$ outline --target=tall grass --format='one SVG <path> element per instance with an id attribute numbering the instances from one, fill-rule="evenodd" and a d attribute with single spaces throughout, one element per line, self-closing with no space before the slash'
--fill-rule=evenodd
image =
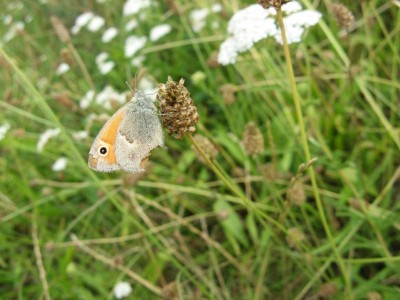
<path id="1" fill-rule="evenodd" d="M 342 1 L 355 16 L 355 23 L 345 31 L 339 27 L 332 13 L 332 1 L 304 2 L 302 6 L 322 12 L 320 23 L 305 32 L 300 43 L 280 45 L 271 38 L 264 39 L 239 56 L 236 63 L 226 66 L 214 65 L 215 53 L 227 35 L 226 26 L 234 12 L 254 3 L 250 1 L 221 1 L 223 12 L 209 14 L 203 29 L 196 33 L 189 17 L 192 9 L 212 7 L 213 1 L 160 1 L 137 17 L 139 26 L 129 33 L 123 28 L 133 17 L 122 16 L 124 1 L 18 2 L 7 3 L 1 15 L 0 37 L 5 37 L 14 23 L 23 19 L 25 25 L 11 40 L 2 42 L 0 49 L 1 82 L 0 125 L 9 124 L 10 128 L 0 143 L 0 299 L 114 299 L 113 288 L 118 282 L 127 281 L 133 289 L 127 299 L 395 299 L 399 293 L 399 235 L 400 119 L 399 84 L 400 10 L 396 1 Z M 125 81 L 142 89 L 165 82 L 170 74 L 176 81 L 183 77 L 201 117 L 195 131 L 210 141 L 201 145 L 193 136 L 179 140 L 166 136 L 166 148 L 153 150 L 145 174 L 95 173 L 86 164 L 87 153 L 99 129 L 121 103 L 107 99 L 107 106 L 95 101 L 85 109 L 79 103 L 89 89 L 100 95 L 107 84 L 120 93 L 128 91 Z M 57 16 L 68 29 L 72 28 L 77 16 L 86 11 L 105 17 L 105 26 L 95 33 L 84 28 L 68 42 L 59 40 L 50 21 L 50 16 Z M 150 41 L 134 56 L 146 55 L 139 69 L 124 54 L 124 43 L 129 35 L 147 36 L 152 28 L 162 23 L 170 24 L 173 31 L 157 41 Z M 243 134 L 250 121 L 262 132 L 263 146 L 260 152 L 249 153 Z M 100 74 L 95 57 L 104 50 L 116 65 L 107 75 Z M 60 134 L 48 141 L 41 153 L 36 146 L 41 135 L 49 128 L 60 128 Z M 102 32 L 111 25 L 119 29 L 119 33 L 109 44 L 101 41 Z M 52 171 L 53 164 L 59 157 L 68 157 L 65 170 Z M 59 75 L 55 71 L 62 61 L 70 65 L 69 72 Z M 75 137 L 79 131 L 87 131 L 88 137 Z M 223 86 L 230 88 L 230 100 L 224 92 Z M 210 144 L 218 151 L 210 157 Z"/>

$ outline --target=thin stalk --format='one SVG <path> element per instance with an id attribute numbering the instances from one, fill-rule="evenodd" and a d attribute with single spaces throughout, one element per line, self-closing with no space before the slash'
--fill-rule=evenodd
<path id="1" fill-rule="evenodd" d="M 214 162 L 210 160 L 203 150 L 189 133 L 187 136 L 193 145 L 200 154 L 204 159 L 206 163 L 223 182 L 227 187 L 243 201 L 246 206 L 250 211 L 254 211 L 259 221 L 265 226 L 267 226 L 266 222 L 261 218 L 263 218 L 273 224 L 282 231 L 286 233 L 287 231 L 284 226 L 283 226 L 277 221 L 260 210 L 245 196 L 239 188 L 235 185 L 225 176 L 223 171 L 220 170 Z"/>
<path id="2" fill-rule="evenodd" d="M 284 50 L 289 76 L 291 89 L 292 90 L 296 113 L 300 129 L 301 137 L 301 141 L 306 160 L 307 162 L 311 160 L 311 156 L 307 138 L 303 116 L 301 107 L 301 103 L 297 88 L 295 81 L 295 77 L 286 35 L 283 19 L 283 15 L 281 9 L 277 8 L 278 23 L 281 31 Z M 340 268 L 344 278 L 348 295 L 351 299 L 351 283 L 348 277 L 345 264 L 335 244 L 325 213 L 319 192 L 314 167 L 311 165 L 308 169 L 309 176 L 312 184 L 312 188 L 319 214 L 323 227 Z"/>
<path id="3" fill-rule="evenodd" d="M 72 42 L 69 42 L 67 45 L 69 50 L 72 54 L 79 66 L 87 82 L 92 90 L 95 91 L 95 86 L 91 77 L 87 69 L 85 64 L 82 59 L 75 47 L 73 46 Z"/>

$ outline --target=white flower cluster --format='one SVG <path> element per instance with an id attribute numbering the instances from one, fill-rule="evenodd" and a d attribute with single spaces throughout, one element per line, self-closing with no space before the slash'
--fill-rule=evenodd
<path id="1" fill-rule="evenodd" d="M 0 125 L 0 142 L 3 138 L 4 139 L 5 136 L 10 128 L 10 125 L 8 123 L 4 123 L 1 127 Z"/>
<path id="2" fill-rule="evenodd" d="M 113 291 L 116 299 L 121 299 L 126 297 L 132 292 L 132 288 L 128 282 L 118 282 L 114 287 Z"/>
<path id="3" fill-rule="evenodd" d="M 221 44 L 218 58 L 218 62 L 223 65 L 226 65 L 235 63 L 238 55 L 250 49 L 257 42 L 268 37 L 273 37 L 277 42 L 282 43 L 281 33 L 276 23 L 276 12 L 274 8 L 265 9 L 261 6 L 257 4 L 253 4 L 237 12 L 230 20 L 228 24 L 228 33 L 231 35 Z M 319 21 L 322 15 L 319 12 L 311 10 L 302 10 L 301 5 L 296 1 L 292 1 L 282 6 L 282 11 L 286 14 L 284 18 L 284 22 L 288 43 L 301 42 L 301 37 L 305 29 L 314 25 Z"/>
<path id="4" fill-rule="evenodd" d="M 111 86 L 107 85 L 101 92 L 96 95 L 94 91 L 93 90 L 89 90 L 83 97 L 80 101 L 80 107 L 83 109 L 87 109 L 93 102 L 93 101 L 99 105 L 104 107 L 107 109 L 111 109 L 114 103 L 115 104 L 121 105 L 125 103 L 126 98 L 125 93 L 119 93 L 112 88 Z"/>
<path id="5" fill-rule="evenodd" d="M 110 27 L 103 33 L 102 40 L 103 43 L 107 43 L 111 41 L 118 33 L 118 29 L 114 27 Z"/>
<path id="6" fill-rule="evenodd" d="M 193 31 L 195 32 L 199 32 L 205 27 L 207 18 L 210 13 L 217 13 L 222 11 L 222 7 L 221 4 L 215 4 L 210 8 L 205 8 L 195 9 L 190 12 L 189 17 L 190 22 L 192 26 Z"/>
<path id="7" fill-rule="evenodd" d="M 60 63 L 57 68 L 55 72 L 57 76 L 58 75 L 61 75 L 69 71 L 70 70 L 70 66 L 66 63 Z"/>
<path id="8" fill-rule="evenodd" d="M 94 13 L 90 12 L 85 12 L 77 17 L 75 21 L 75 23 L 71 30 L 71 33 L 75 35 L 78 34 L 83 27 L 86 27 L 89 31 L 94 32 L 98 31 L 99 29 L 105 25 L 105 21 L 103 17 L 95 15 Z"/>
<path id="9" fill-rule="evenodd" d="M 153 42 L 157 41 L 172 31 L 170 24 L 159 24 L 150 30 L 149 36 L 143 36 L 132 34 L 126 38 L 124 48 L 124 57 L 131 59 L 132 66 L 140 66 L 145 59 L 145 56 L 136 54 L 145 47 L 149 40 Z M 149 8 L 154 5 L 153 0 L 126 0 L 123 6 L 123 15 L 129 17 L 125 26 L 125 32 L 129 32 L 138 27 L 139 23 L 136 18 L 136 14 L 140 20 L 144 19 L 145 14 L 144 10 Z M 77 17 L 74 25 L 71 30 L 72 34 L 76 35 L 85 27 L 91 31 L 97 31 L 105 25 L 105 20 L 100 16 L 96 15 L 92 12 L 85 12 Z M 108 53 L 102 52 L 96 57 L 96 63 L 100 73 L 104 75 L 112 71 L 116 63 L 109 59 Z M 110 27 L 103 31 L 101 39 L 103 43 L 108 43 L 114 39 L 119 34 L 119 30 L 115 27 Z M 56 72 L 58 76 L 68 71 L 67 66 L 65 65 L 60 65 Z M 81 100 L 81 107 L 86 107 L 90 101 L 88 97 Z M 103 0 L 98 3 L 102 3 L 105 1 Z"/>
<path id="10" fill-rule="evenodd" d="M 105 52 L 101 52 L 96 58 L 95 60 L 98 68 L 101 74 L 106 74 L 108 73 L 114 68 L 115 64 L 113 61 L 108 60 L 109 54 Z"/>
<path id="11" fill-rule="evenodd" d="M 2 39 L 4 43 L 5 42 L 6 43 L 12 40 L 19 32 L 23 31 L 25 27 L 25 23 L 21 21 L 17 21 L 13 23 L 12 23 L 9 29 L 5 34 Z"/>
<path id="12" fill-rule="evenodd" d="M 43 151 L 44 147 L 50 139 L 55 137 L 59 135 L 61 131 L 60 130 L 59 128 L 56 128 L 52 129 L 48 129 L 43 133 L 41 135 L 36 146 L 36 149 L 38 153 L 41 153 Z"/>
<path id="13" fill-rule="evenodd" d="M 59 172 L 65 170 L 66 166 L 67 166 L 68 160 L 66 157 L 61 157 L 57 159 L 52 166 L 52 171 L 57 172 Z"/>
<path id="14" fill-rule="evenodd" d="M 123 15 L 126 16 L 134 15 L 140 12 L 142 9 L 150 7 L 152 3 L 151 4 L 151 0 L 127 0 L 124 5 L 123 10 Z"/>

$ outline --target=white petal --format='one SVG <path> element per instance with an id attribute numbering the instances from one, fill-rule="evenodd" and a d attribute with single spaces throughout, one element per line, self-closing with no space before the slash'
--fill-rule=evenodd
<path id="1" fill-rule="evenodd" d="M 52 171 L 57 172 L 59 172 L 65 170 L 66 166 L 67 166 L 68 160 L 66 157 L 60 157 L 60 158 L 56 160 L 52 166 Z"/>
<path id="2" fill-rule="evenodd" d="M 109 62 L 104 62 L 98 65 L 99 70 L 102 75 L 103 73 L 103 75 L 108 73 L 114 68 L 115 64 L 113 61 L 107 61 Z"/>
<path id="3" fill-rule="evenodd" d="M 0 127 L 0 142 L 3 139 L 10 128 L 10 125 L 7 123 L 6 123 L 1 126 Z"/>
<path id="4" fill-rule="evenodd" d="M 287 3 L 283 5 L 282 6 L 282 12 L 286 13 L 287 14 L 292 14 L 292 13 L 300 11 L 302 8 L 302 7 L 299 2 L 295 1 L 292 1 Z"/>
<path id="5" fill-rule="evenodd" d="M 171 27 L 169 24 L 161 24 L 163 25 L 159 25 L 153 28 L 152 29 L 150 33 L 150 40 L 152 41 L 156 41 L 170 32 L 172 28 Z"/>
<path id="6" fill-rule="evenodd" d="M 143 9 L 148 7 L 151 5 L 151 1 L 149 0 L 127 0 L 124 5 L 123 10 L 123 15 L 126 16 L 137 14 L 139 12 Z"/>
<path id="7" fill-rule="evenodd" d="M 206 19 L 209 13 L 209 11 L 207 8 L 203 8 L 201 9 L 196 9 L 191 11 L 189 15 L 189 19 L 191 23 L 193 31 L 195 32 L 199 32 L 204 27 L 206 23 Z"/>
<path id="8" fill-rule="evenodd" d="M 118 282 L 114 287 L 114 291 L 113 289 L 114 295 L 117 299 L 121 299 L 126 297 L 132 292 L 132 288 L 128 282 Z"/>
<path id="9" fill-rule="evenodd" d="M 104 18 L 103 18 L 99 16 L 94 16 L 90 21 L 87 27 L 89 31 L 94 32 L 98 31 L 103 25 L 104 27 L 105 22 Z"/>
<path id="10" fill-rule="evenodd" d="M 101 52 L 101 53 L 97 55 L 95 60 L 96 62 L 96 64 L 100 64 L 106 61 L 109 56 L 109 54 L 105 52 Z"/>
<path id="11" fill-rule="evenodd" d="M 136 57 L 131 60 L 131 63 L 132 65 L 137 67 L 140 66 L 145 59 L 145 56 L 143 55 Z"/>
<path id="12" fill-rule="evenodd" d="M 219 3 L 214 4 L 211 8 L 211 12 L 216 13 L 221 12 L 222 10 L 222 5 Z"/>
<path id="13" fill-rule="evenodd" d="M 134 29 L 138 26 L 138 21 L 134 19 L 132 20 L 131 20 L 125 25 L 125 29 L 126 31 L 130 31 Z"/>
<path id="14" fill-rule="evenodd" d="M 238 55 L 237 47 L 236 49 L 234 38 L 228 38 L 221 44 L 217 60 L 219 64 L 225 65 L 232 64 L 236 62 L 236 59 Z"/>
<path id="15" fill-rule="evenodd" d="M 126 39 L 125 46 L 125 56 L 129 58 L 130 57 L 131 57 L 138 51 L 143 48 L 147 41 L 147 38 L 145 37 L 140 37 L 136 36 L 132 35 L 134 36 L 130 36 Z"/>
<path id="16" fill-rule="evenodd" d="M 111 41 L 118 33 L 118 29 L 114 27 L 110 27 L 103 33 L 102 40 L 103 43 L 107 43 Z"/>
<path id="17" fill-rule="evenodd" d="M 66 63 L 61 63 L 57 68 L 55 73 L 58 75 L 61 75 L 69 71 L 70 70 L 70 66 Z"/>
<path id="18" fill-rule="evenodd" d="M 89 90 L 80 101 L 80 106 L 83 110 L 84 109 L 88 108 L 94 99 L 95 92 L 93 90 Z"/>
<path id="19" fill-rule="evenodd" d="M 75 25 L 78 27 L 82 28 L 82 27 L 87 25 L 90 20 L 94 17 L 94 14 L 91 12 L 85 12 L 77 17 L 75 21 Z"/>
<path id="20" fill-rule="evenodd" d="M 44 134 L 43 132 L 39 138 L 36 148 L 37 152 L 42 152 L 44 147 L 50 139 L 59 135 L 61 131 L 60 130 L 59 128 L 54 128 L 56 129 L 49 129 L 44 132 Z"/>

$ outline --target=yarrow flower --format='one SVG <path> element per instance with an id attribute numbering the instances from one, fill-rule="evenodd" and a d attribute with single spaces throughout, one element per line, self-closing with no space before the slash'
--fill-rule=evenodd
<path id="1" fill-rule="evenodd" d="M 132 288 L 128 282 L 118 282 L 114 287 L 113 291 L 114 293 L 115 298 L 120 299 L 127 297 L 132 291 Z"/>
<path id="2" fill-rule="evenodd" d="M 138 21 L 134 19 L 132 20 L 130 20 L 125 26 L 125 31 L 127 31 L 127 32 L 132 30 L 136 28 L 138 25 Z"/>
<path id="3" fill-rule="evenodd" d="M 55 72 L 57 75 L 61 75 L 69 71 L 70 70 L 70 66 L 66 63 L 61 63 L 57 68 Z"/>
<path id="4" fill-rule="evenodd" d="M 205 27 L 207 18 L 210 13 L 217 13 L 223 10 L 221 4 L 215 4 L 210 8 L 205 8 L 195 9 L 191 11 L 189 15 L 189 19 L 191 23 L 193 31 L 195 32 L 199 32 Z"/>
<path id="5" fill-rule="evenodd" d="M 94 99 L 95 93 L 93 90 L 89 90 L 80 101 L 80 107 L 83 109 L 87 109 L 90 105 Z"/>
<path id="6" fill-rule="evenodd" d="M 228 24 L 228 33 L 231 35 L 221 44 L 218 58 L 218 62 L 223 65 L 226 65 L 235 63 L 238 55 L 252 48 L 255 43 L 268 37 L 273 37 L 277 42 L 282 43 L 281 34 L 275 19 L 276 11 L 273 7 L 265 9 L 258 4 L 253 4 L 237 12 L 230 20 Z M 301 36 L 306 28 L 313 26 L 319 21 L 322 15 L 319 12 L 311 10 L 305 10 L 301 11 L 302 7 L 298 2 L 294 1 L 282 6 L 282 12 L 286 14 L 283 20 L 289 44 L 301 41 Z"/>
<path id="7" fill-rule="evenodd" d="M 103 73 L 103 75 L 108 73 L 114 68 L 115 64 L 113 61 L 107 61 L 109 55 L 105 52 L 101 52 L 96 58 L 96 63 L 99 70 L 102 75 Z"/>
<path id="8" fill-rule="evenodd" d="M 124 16 L 128 16 L 133 15 L 139 13 L 142 9 L 147 8 L 152 5 L 151 0 L 127 0 L 124 5 L 123 10 L 123 14 Z"/>
<path id="9" fill-rule="evenodd" d="M 102 41 L 103 43 L 107 43 L 111 41 L 118 33 L 118 29 L 114 27 L 110 27 L 103 33 L 102 37 Z"/>
<path id="10" fill-rule="evenodd" d="M 131 58 L 129 57 L 135 56 L 133 55 L 142 48 L 143 48 L 147 41 L 147 38 L 145 37 L 139 37 L 134 35 L 127 37 L 125 44 L 125 57 Z"/>
<path id="11" fill-rule="evenodd" d="M 5 136 L 10 128 L 10 125 L 7 123 L 6 123 L 1 126 L 0 127 L 0 142 L 3 138 L 4 139 Z"/>
<path id="12" fill-rule="evenodd" d="M 43 151 L 44 147 L 50 139 L 59 135 L 61 131 L 60 130 L 59 128 L 54 128 L 56 129 L 49 129 L 44 132 L 39 138 L 39 140 L 36 147 L 37 152 L 39 153 Z"/>
<path id="13" fill-rule="evenodd" d="M 75 35 L 79 33 L 82 28 L 86 26 L 89 31 L 94 32 L 98 31 L 99 29 L 105 25 L 105 21 L 103 17 L 99 16 L 96 15 L 91 12 L 85 12 L 77 17 L 75 21 L 75 23 L 71 30 L 71 33 Z"/>
<path id="14" fill-rule="evenodd" d="M 150 32 L 150 40 L 152 41 L 156 41 L 171 32 L 172 27 L 168 24 L 162 24 L 152 28 L 152 30 Z"/>
<path id="15" fill-rule="evenodd" d="M 89 23 L 89 22 L 94 16 L 95 15 L 91 12 L 86 12 L 81 14 L 76 18 L 75 23 L 71 30 L 71 33 L 75 35 L 85 26 Z"/>
<path id="16" fill-rule="evenodd" d="M 87 26 L 88 30 L 92 32 L 96 32 L 97 31 L 102 27 L 104 26 L 105 22 L 104 18 L 99 16 L 94 16 L 90 21 Z"/>
<path id="17" fill-rule="evenodd" d="M 66 166 L 67 166 L 68 160 L 66 157 L 60 157 L 60 158 L 56 160 L 52 166 L 52 171 L 57 172 L 59 172 L 65 170 Z"/>
<path id="18" fill-rule="evenodd" d="M 4 42 L 8 42 L 12 40 L 18 33 L 23 31 L 25 27 L 25 23 L 21 21 L 17 21 L 11 25 L 9 30 L 7 32 L 3 37 L 3 40 Z"/>
<path id="19" fill-rule="evenodd" d="M 120 104 L 118 105 L 124 104 L 126 99 L 125 94 L 121 94 L 114 90 L 111 86 L 107 85 L 101 92 L 96 95 L 95 102 L 99 105 L 104 107 L 107 109 L 111 109 L 113 106 L 113 104 Z"/>

